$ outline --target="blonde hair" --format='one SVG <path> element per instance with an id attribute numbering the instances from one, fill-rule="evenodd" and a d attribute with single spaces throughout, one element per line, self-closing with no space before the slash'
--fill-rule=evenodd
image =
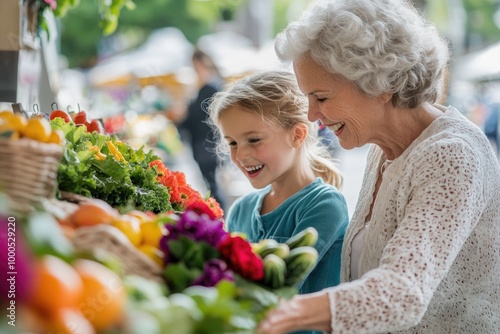
<path id="1" fill-rule="evenodd" d="M 209 107 L 209 121 L 213 128 L 217 141 L 216 150 L 218 154 L 228 154 L 227 144 L 223 141 L 220 126 L 220 118 L 229 108 L 238 107 L 257 114 L 265 121 L 279 126 L 288 131 L 298 124 L 304 124 L 308 127 L 307 136 L 302 147 L 302 152 L 309 161 L 315 176 L 320 177 L 327 183 L 341 189 L 343 179 L 340 171 L 335 164 L 335 160 L 331 159 L 328 152 L 318 139 L 318 128 L 316 123 L 309 122 L 307 118 L 307 99 L 298 87 L 295 77 L 292 73 L 284 71 L 267 71 L 253 74 L 233 83 L 224 90 L 214 95 Z"/>

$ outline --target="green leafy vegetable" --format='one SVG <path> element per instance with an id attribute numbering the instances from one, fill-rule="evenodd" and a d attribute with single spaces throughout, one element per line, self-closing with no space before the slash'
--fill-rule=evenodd
<path id="1" fill-rule="evenodd" d="M 59 129 L 65 134 L 66 142 L 65 151 L 62 158 L 58 173 L 58 184 L 59 190 L 73 193 L 89 197 L 101 199 L 123 211 L 135 209 L 157 213 L 171 210 L 169 190 L 156 180 L 157 174 L 156 169 L 148 167 L 151 161 L 158 159 L 151 151 L 145 152 L 143 148 L 135 150 L 127 144 L 118 140 L 115 136 L 110 136 L 97 133 L 88 133 L 84 126 L 77 126 L 72 123 L 66 123 L 60 118 L 56 118 L 51 121 L 52 129 Z M 117 161 L 110 152 L 106 142 L 112 142 L 127 161 Z M 95 146 L 107 157 L 103 160 L 99 160 L 96 156 L 94 151 L 89 148 Z"/>

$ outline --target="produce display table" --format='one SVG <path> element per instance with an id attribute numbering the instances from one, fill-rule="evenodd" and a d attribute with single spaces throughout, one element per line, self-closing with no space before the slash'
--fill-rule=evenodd
<path id="1" fill-rule="evenodd" d="M 18 332 L 51 333 L 74 333 L 71 328 L 76 322 L 80 333 L 174 333 L 178 334 L 219 333 L 252 333 L 266 312 L 277 304 L 280 297 L 289 298 L 297 292 L 297 287 L 315 265 L 318 255 L 314 247 L 317 237 L 315 229 L 308 229 L 283 244 L 270 239 L 253 244 L 245 240 L 245 236 L 230 233 L 224 229 L 224 212 L 213 198 L 203 196 L 192 187 L 183 172 L 169 169 L 146 147 L 135 149 L 115 136 L 88 130 L 91 120 L 78 114 L 73 118 L 57 111 L 51 121 L 36 115 L 28 120 L 19 114 L 0 112 L 0 138 L 9 149 L 5 152 L 0 149 L 0 182 L 7 190 L 0 203 L 0 216 L 8 228 L 15 222 L 15 230 L 2 230 L 2 243 L 15 234 L 16 250 L 7 244 L 1 244 L 2 275 L 15 271 L 17 293 L 15 300 L 7 292 L 1 295 L 0 303 L 15 304 L 14 311 Z M 33 150 L 15 151 L 21 144 Z M 11 247 L 15 261 L 8 261 Z M 8 181 L 15 176 L 19 182 Z"/>

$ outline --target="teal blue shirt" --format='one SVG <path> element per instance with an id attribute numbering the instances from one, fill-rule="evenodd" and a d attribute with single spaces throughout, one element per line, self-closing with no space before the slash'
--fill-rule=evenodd
<path id="1" fill-rule="evenodd" d="M 317 265 L 307 278 L 303 281 L 299 289 L 300 294 L 319 291 L 327 287 L 338 285 L 340 281 L 340 263 L 343 238 L 348 222 L 348 211 L 344 196 L 334 187 L 323 182 L 322 178 L 316 178 L 314 181 L 287 199 L 271 212 L 261 215 L 260 211 L 264 197 L 272 190 L 270 185 L 263 189 L 254 192 L 238 199 L 229 209 L 226 218 L 228 230 L 232 232 L 242 232 L 246 234 L 250 242 L 257 242 L 263 239 L 274 239 L 281 243 L 308 227 L 314 227 L 318 232 L 319 237 L 316 246 L 319 256 Z"/>

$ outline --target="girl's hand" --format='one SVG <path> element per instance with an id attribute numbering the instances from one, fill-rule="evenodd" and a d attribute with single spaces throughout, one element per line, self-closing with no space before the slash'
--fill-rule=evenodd
<path id="1" fill-rule="evenodd" d="M 327 293 L 323 291 L 314 294 L 298 295 L 289 300 L 282 300 L 277 308 L 269 312 L 264 320 L 260 325 L 257 332 L 261 334 L 279 334 L 291 331 L 306 329 L 331 332 L 331 318 L 329 300 Z"/>

